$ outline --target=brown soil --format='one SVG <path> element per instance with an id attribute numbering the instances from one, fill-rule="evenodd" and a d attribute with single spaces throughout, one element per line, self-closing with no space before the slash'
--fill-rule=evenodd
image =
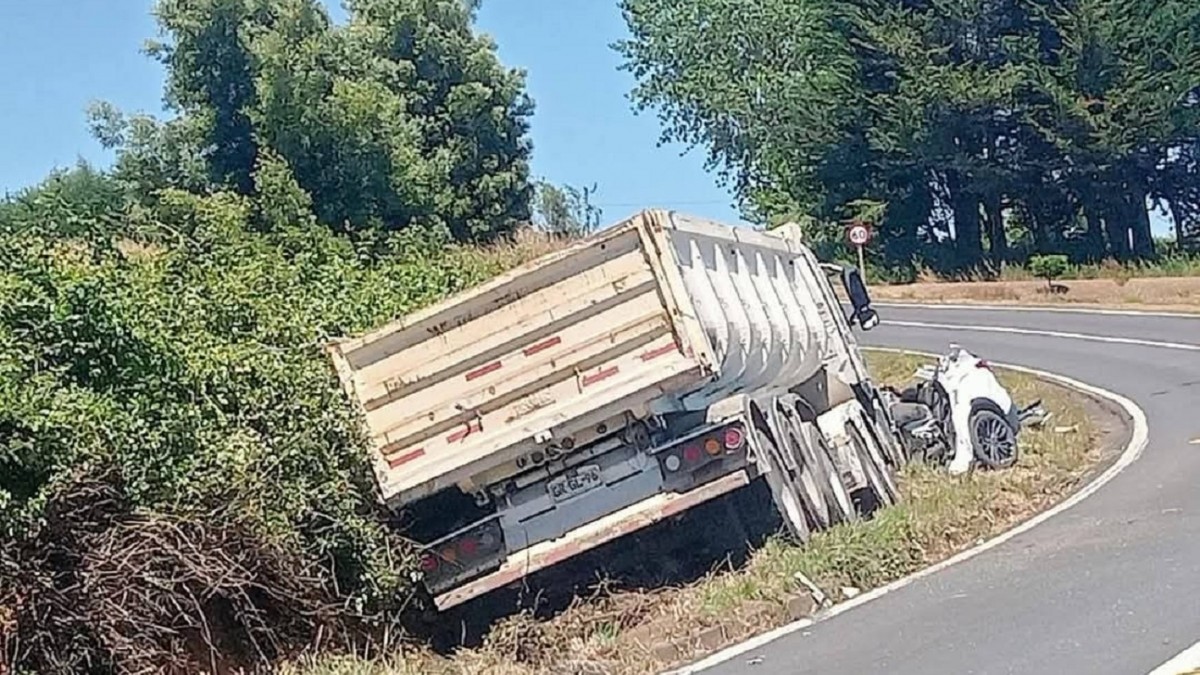
<path id="1" fill-rule="evenodd" d="M 1100 307 L 1200 313 L 1200 277 L 1068 280 L 1056 281 L 1053 293 L 1044 281 L 922 282 L 904 285 L 872 287 L 871 294 L 877 301 L 907 302 L 1046 305 L 1055 306 L 1086 305 Z"/>

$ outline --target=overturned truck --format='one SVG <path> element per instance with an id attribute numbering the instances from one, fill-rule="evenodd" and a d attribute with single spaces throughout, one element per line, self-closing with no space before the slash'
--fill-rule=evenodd
<path id="1" fill-rule="evenodd" d="M 857 270 L 820 264 L 790 226 L 769 233 L 731 227 L 681 214 L 650 210 L 367 335 L 330 344 L 329 350 L 343 387 L 361 412 L 373 446 L 372 459 L 382 498 L 391 509 L 405 512 L 410 536 L 424 547 L 423 579 L 440 609 L 450 608 L 699 505 L 764 481 L 789 533 L 803 541 L 815 530 L 856 518 L 897 498 L 893 475 L 903 459 L 891 419 L 865 366 L 850 327 L 869 329 L 878 321 Z M 839 276 L 853 307 L 847 316 L 826 275 Z"/>

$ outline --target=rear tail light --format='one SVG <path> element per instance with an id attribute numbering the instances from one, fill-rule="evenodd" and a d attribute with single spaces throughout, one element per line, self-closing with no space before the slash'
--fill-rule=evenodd
<path id="1" fill-rule="evenodd" d="M 420 567 L 431 590 L 445 587 L 456 579 L 474 573 L 473 570 L 483 569 L 498 564 L 504 557 L 504 547 L 502 533 L 496 520 L 490 520 L 482 523 L 453 537 L 434 543 L 426 551 L 420 562 Z"/>
<path id="2" fill-rule="evenodd" d="M 731 450 L 740 449 L 745 443 L 745 433 L 741 427 L 735 425 L 726 428 L 724 432 L 724 448 Z"/>
<path id="3" fill-rule="evenodd" d="M 993 365 L 989 362 L 981 359 L 977 361 L 976 366 L 978 368 L 986 369 L 991 370 Z"/>
<path id="4" fill-rule="evenodd" d="M 735 424 L 726 427 L 713 430 L 702 436 L 690 440 L 685 443 L 662 452 L 659 457 L 662 467 L 666 473 L 673 474 L 680 472 L 690 474 L 703 468 L 725 455 L 732 454 L 744 448 L 747 442 L 745 429 L 741 425 Z"/>
<path id="5" fill-rule="evenodd" d="M 473 538 L 466 538 L 458 543 L 458 551 L 465 557 L 471 557 L 476 553 L 479 547 L 479 543 Z"/>

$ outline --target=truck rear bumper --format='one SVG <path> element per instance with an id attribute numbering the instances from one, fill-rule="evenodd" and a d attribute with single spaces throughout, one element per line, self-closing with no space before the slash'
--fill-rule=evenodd
<path id="1" fill-rule="evenodd" d="M 646 527 L 749 484 L 750 480 L 745 470 L 739 470 L 683 494 L 669 493 L 660 494 L 627 507 L 574 530 L 559 539 L 543 542 L 509 556 L 507 560 L 497 571 L 436 596 L 435 602 L 439 610 L 445 610 L 507 585 L 535 572 L 547 568 L 620 537 Z"/>

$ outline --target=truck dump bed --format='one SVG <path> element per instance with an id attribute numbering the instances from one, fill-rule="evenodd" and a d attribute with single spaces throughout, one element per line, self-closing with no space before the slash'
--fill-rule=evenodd
<path id="1" fill-rule="evenodd" d="M 667 399 L 682 407 L 700 407 L 720 396 L 802 380 L 820 366 L 825 336 L 812 292 L 816 261 L 783 240 L 764 233 L 731 228 L 662 211 L 648 211 L 561 251 L 544 257 L 368 335 L 336 343 L 329 348 L 344 387 L 363 412 L 374 450 L 374 465 L 385 500 L 402 504 L 456 484 L 468 490 L 484 486 L 489 472 L 628 411 L 642 411 Z"/>
<path id="2" fill-rule="evenodd" d="M 495 465 L 516 460 L 565 423 L 586 417 L 601 422 L 613 411 L 655 399 L 667 391 L 693 387 L 710 377 L 706 341 L 678 321 L 681 314 L 665 279 L 675 267 L 663 265 L 645 218 L 637 218 L 562 251 L 542 258 L 363 337 L 336 343 L 330 349 L 343 385 L 364 413 L 375 454 L 375 469 L 385 499 L 405 502 L 463 482 Z"/>

